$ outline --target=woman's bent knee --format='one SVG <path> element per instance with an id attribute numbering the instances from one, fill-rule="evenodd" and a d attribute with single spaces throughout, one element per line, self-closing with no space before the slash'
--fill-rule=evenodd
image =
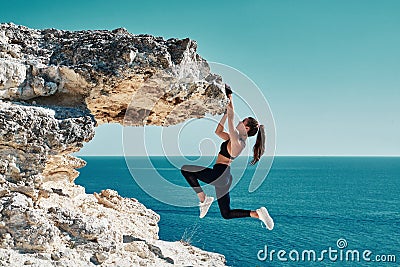
<path id="1" fill-rule="evenodd" d="M 224 219 L 231 219 L 230 212 L 231 211 L 225 210 L 221 210 L 221 214 Z"/>
<path id="2" fill-rule="evenodd" d="M 192 165 L 184 165 L 181 167 L 181 171 L 182 173 L 185 172 L 192 172 L 194 171 L 190 171 L 192 167 L 190 166 Z"/>
<path id="3" fill-rule="evenodd" d="M 188 172 L 188 165 L 183 165 L 180 170 L 182 174 L 183 174 L 187 172 Z"/>

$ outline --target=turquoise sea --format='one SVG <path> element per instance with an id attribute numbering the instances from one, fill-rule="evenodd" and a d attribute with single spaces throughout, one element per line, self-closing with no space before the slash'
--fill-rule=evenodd
<path id="1" fill-rule="evenodd" d="M 174 241 L 183 239 L 200 248 L 226 255 L 227 265 L 236 266 L 400 266 L 400 157 L 276 157 L 267 178 L 259 189 L 252 193 L 247 192 L 251 174 L 251 167 L 231 191 L 231 208 L 253 209 L 266 205 L 276 223 L 273 232 L 263 228 L 259 220 L 251 218 L 224 220 L 219 213 L 217 202 L 213 204 L 205 218 L 199 220 L 197 207 L 177 207 L 163 203 L 151 197 L 140 188 L 128 169 L 128 164 L 132 172 L 144 177 L 152 174 L 154 170 L 143 168 L 143 157 L 129 157 L 127 165 L 124 157 L 88 157 L 81 157 L 87 161 L 87 166 L 79 170 L 81 174 L 75 182 L 85 187 L 87 193 L 98 192 L 105 188 L 115 189 L 123 197 L 134 197 L 161 216 L 159 237 L 164 240 Z M 170 163 L 166 157 L 151 157 L 151 161 L 162 176 L 175 184 L 187 185 L 178 168 Z M 174 158 L 174 162 L 188 163 L 188 158 Z M 242 171 L 232 163 L 232 174 Z M 192 202 L 198 202 L 194 191 Z M 211 162 L 209 157 L 205 162 Z"/>

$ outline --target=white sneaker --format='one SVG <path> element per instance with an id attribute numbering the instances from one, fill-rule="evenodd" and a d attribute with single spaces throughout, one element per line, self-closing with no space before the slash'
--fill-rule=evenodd
<path id="1" fill-rule="evenodd" d="M 256 210 L 256 211 L 258 215 L 260 220 L 265 224 L 268 230 L 272 230 L 274 226 L 274 222 L 270 215 L 265 207 L 262 207 Z"/>
<path id="2" fill-rule="evenodd" d="M 212 203 L 213 203 L 214 197 L 212 197 L 206 196 L 204 202 L 200 202 L 199 204 L 200 212 L 200 216 L 198 217 L 202 218 L 205 217 Z"/>

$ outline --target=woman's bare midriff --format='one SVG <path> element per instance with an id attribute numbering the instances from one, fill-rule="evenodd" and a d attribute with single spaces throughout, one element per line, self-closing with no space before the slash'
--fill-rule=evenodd
<path id="1" fill-rule="evenodd" d="M 216 161 L 216 164 L 224 164 L 229 166 L 232 161 L 232 160 L 220 154 L 219 153 Z"/>

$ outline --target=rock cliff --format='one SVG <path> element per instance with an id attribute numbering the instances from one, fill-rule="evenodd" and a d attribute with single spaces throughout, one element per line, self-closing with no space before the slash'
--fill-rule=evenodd
<path id="1" fill-rule="evenodd" d="M 135 199 L 121 198 L 116 191 L 106 190 L 91 195 L 85 194 L 84 188 L 73 183 L 79 174 L 78 169 L 86 164 L 83 160 L 70 155 L 92 139 L 97 125 L 111 122 L 137 126 L 148 124 L 167 126 L 192 118 L 222 112 L 226 101 L 222 90 L 224 85 L 220 76 L 211 73 L 207 62 L 196 53 L 197 43 L 189 39 L 167 39 L 145 35 L 135 35 L 128 33 L 125 29 L 85 31 L 65 31 L 54 29 L 36 30 L 10 23 L 0 25 L 0 266 L 20 266 L 24 264 L 38 266 L 161 266 L 165 265 L 224 266 L 225 260 L 222 255 L 203 251 L 182 242 L 166 242 L 158 239 L 158 227 L 159 215 L 145 207 Z"/>

